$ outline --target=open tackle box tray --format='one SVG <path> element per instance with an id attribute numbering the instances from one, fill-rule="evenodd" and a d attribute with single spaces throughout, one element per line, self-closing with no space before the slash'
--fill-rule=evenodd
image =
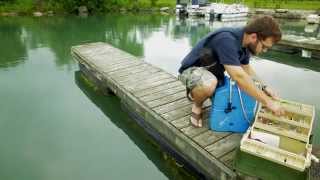
<path id="1" fill-rule="evenodd" d="M 272 112 L 260 105 L 259 105 L 253 125 L 249 128 L 243 136 L 240 145 L 240 150 L 245 152 L 274 162 L 296 170 L 303 171 L 311 165 L 311 160 L 315 157 L 311 154 L 312 146 L 310 139 L 313 123 L 315 116 L 315 106 L 303 104 L 285 100 L 280 100 L 274 102 L 277 103 L 285 109 L 285 115 L 279 117 L 272 114 Z"/>

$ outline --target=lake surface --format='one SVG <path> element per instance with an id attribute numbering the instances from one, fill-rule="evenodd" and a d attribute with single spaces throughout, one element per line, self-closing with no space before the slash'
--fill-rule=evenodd
<path id="1" fill-rule="evenodd" d="M 175 75 L 181 60 L 198 40 L 210 31 L 223 26 L 242 26 L 246 22 L 228 23 L 215 22 L 211 23 L 197 19 L 180 20 L 173 16 L 155 15 L 129 15 L 111 14 L 109 15 L 84 18 L 71 16 L 67 17 L 0 17 L 0 143 L 0 179 L 12 180 L 19 179 L 29 180 L 58 179 L 64 180 L 74 179 L 190 179 L 191 175 L 175 165 L 158 146 L 121 108 L 119 100 L 115 97 L 102 95 L 84 81 L 79 74 L 77 65 L 70 55 L 70 46 L 97 41 L 107 42 L 136 56 L 142 57 L 147 61 Z M 316 105 L 318 118 L 320 111 L 320 60 L 301 58 L 297 55 L 289 55 L 277 52 L 269 52 L 257 60 L 252 62 L 259 75 L 285 98 L 296 101 Z M 318 38 L 319 28 L 313 33 L 305 33 L 305 22 L 287 22 L 281 21 L 284 33 L 303 34 Z M 320 127 L 318 123 L 314 130 L 315 135 L 314 144 L 320 144 Z"/>

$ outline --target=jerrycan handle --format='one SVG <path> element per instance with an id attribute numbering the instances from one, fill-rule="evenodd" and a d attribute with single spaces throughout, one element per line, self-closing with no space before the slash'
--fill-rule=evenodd
<path id="1" fill-rule="evenodd" d="M 232 82 L 231 78 L 229 78 L 229 95 L 228 99 L 227 106 L 224 111 L 226 114 L 229 113 L 234 109 L 236 109 L 236 107 L 234 106 L 232 106 L 232 98 L 233 84 L 233 80 Z"/>

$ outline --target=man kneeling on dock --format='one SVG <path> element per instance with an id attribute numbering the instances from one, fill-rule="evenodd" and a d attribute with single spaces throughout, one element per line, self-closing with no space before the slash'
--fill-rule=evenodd
<path id="1" fill-rule="evenodd" d="M 270 87 L 265 85 L 258 78 L 255 72 L 249 63 L 250 56 L 259 54 L 265 52 L 281 39 L 281 31 L 277 22 L 270 16 L 261 16 L 253 19 L 244 28 L 221 28 L 214 32 L 210 33 L 204 38 L 198 42 L 196 46 L 191 51 L 183 60 L 179 72 L 179 79 L 186 85 L 188 98 L 194 102 L 192 108 L 192 113 L 190 121 L 193 126 L 198 127 L 202 127 L 202 108 L 203 102 L 214 94 L 216 88 L 224 84 L 224 72 L 226 71 L 231 77 L 242 89 L 277 115 L 281 115 L 285 112 L 280 106 L 272 102 L 270 98 L 278 99 L 279 97 L 272 91 Z M 259 90 L 254 84 L 253 80 L 259 80 L 263 85 L 263 90 Z"/>

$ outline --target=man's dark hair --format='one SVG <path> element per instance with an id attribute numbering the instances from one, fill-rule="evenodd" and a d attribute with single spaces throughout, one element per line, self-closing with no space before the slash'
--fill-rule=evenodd
<path id="1" fill-rule="evenodd" d="M 269 37 L 271 37 L 273 38 L 273 42 L 275 43 L 281 40 L 281 36 L 282 36 L 280 28 L 278 22 L 272 17 L 268 15 L 264 15 L 262 16 L 258 16 L 254 18 L 245 26 L 244 31 L 244 32 L 248 34 L 257 33 L 258 38 L 264 40 Z"/>

